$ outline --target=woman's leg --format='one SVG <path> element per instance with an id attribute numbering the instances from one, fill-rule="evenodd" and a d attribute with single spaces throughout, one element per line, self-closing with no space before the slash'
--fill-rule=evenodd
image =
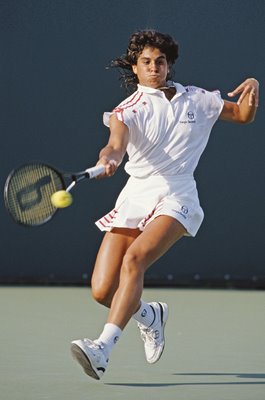
<path id="1" fill-rule="evenodd" d="M 96 379 L 100 379 L 106 370 L 110 353 L 113 346 L 117 341 L 124 327 L 138 308 L 143 288 L 144 272 L 159 258 L 179 239 L 186 233 L 185 228 L 176 220 L 168 216 L 159 216 L 146 227 L 143 233 L 136 231 L 128 238 L 128 232 L 114 232 L 115 236 L 106 235 L 102 244 L 97 261 L 93 278 L 94 290 L 94 296 L 99 299 L 107 305 L 111 304 L 108 320 L 99 338 L 94 341 L 87 339 L 73 341 L 71 348 L 73 356 L 83 368 L 86 374 Z M 162 340 L 156 341 L 151 355 L 147 347 L 149 363 L 158 360 L 163 350 L 164 341 L 162 336 Z M 108 262 L 111 267 L 108 271 Z M 163 324 L 160 328 L 163 330 Z"/>
<path id="2" fill-rule="evenodd" d="M 108 322 L 117 325 L 120 329 L 124 328 L 139 306 L 140 299 L 142 294 L 145 271 L 157 260 L 179 239 L 187 232 L 181 223 L 169 216 L 163 215 L 153 220 L 145 229 L 140 236 L 135 239 L 128 248 L 123 258 L 123 262 L 120 270 L 119 283 L 112 300 L 111 306 L 108 318 Z"/>
<path id="3" fill-rule="evenodd" d="M 138 229 L 114 228 L 111 232 L 107 232 L 104 237 L 98 253 L 91 280 L 92 294 L 96 301 L 108 307 L 110 307 L 113 297 L 119 285 L 120 275 L 120 270 L 123 262 L 123 258 L 127 250 L 136 238 L 140 235 L 141 231 Z"/>

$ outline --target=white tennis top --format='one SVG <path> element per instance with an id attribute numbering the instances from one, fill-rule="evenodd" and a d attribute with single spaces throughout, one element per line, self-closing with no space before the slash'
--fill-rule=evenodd
<path id="1" fill-rule="evenodd" d="M 152 175 L 175 175 L 184 174 L 193 175 L 195 169 L 208 141 L 212 127 L 218 118 L 223 107 L 223 102 L 219 91 L 210 92 L 194 86 L 183 87 L 180 83 L 170 82 L 176 89 L 176 95 L 169 101 L 161 90 L 139 85 L 137 91 L 123 101 L 110 113 L 104 113 L 103 120 L 105 125 L 109 127 L 109 118 L 111 114 L 115 113 L 118 119 L 124 122 L 129 127 L 129 142 L 127 147 L 128 161 L 125 165 L 125 170 L 129 175 L 140 178 Z"/>

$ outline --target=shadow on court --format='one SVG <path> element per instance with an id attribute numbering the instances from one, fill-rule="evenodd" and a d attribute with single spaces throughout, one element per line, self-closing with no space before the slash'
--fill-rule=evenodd
<path id="1" fill-rule="evenodd" d="M 230 376 L 236 378 L 251 379 L 264 379 L 264 381 L 259 381 L 255 382 L 251 381 L 243 381 L 221 382 L 222 381 L 214 382 L 197 382 L 175 383 L 157 383 L 153 384 L 147 383 L 117 383 L 111 384 L 113 383 L 108 383 L 108 385 L 122 386 L 141 387 L 163 387 L 174 386 L 178 386 L 201 385 L 242 385 L 247 384 L 245 385 L 265 384 L 265 374 L 250 374 L 244 373 L 246 374 L 228 373 L 230 374 L 224 373 L 181 373 L 177 373 L 173 375 L 180 376 L 204 376 L 202 377 L 208 376 L 213 377 L 211 376 L 216 376 L 220 377 L 225 376 Z"/>
<path id="2" fill-rule="evenodd" d="M 253 379 L 265 379 L 265 374 L 263 373 L 254 373 L 250 374 L 246 373 L 205 373 L 184 373 L 186 374 L 181 373 L 181 374 L 178 373 L 174 375 L 183 376 L 226 376 L 230 376 L 238 378 L 248 379 L 252 378 Z M 265 380 L 263 383 L 265 384 Z"/>

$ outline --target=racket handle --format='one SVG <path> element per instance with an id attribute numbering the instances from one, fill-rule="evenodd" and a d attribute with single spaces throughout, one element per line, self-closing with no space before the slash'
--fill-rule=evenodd
<path id="1" fill-rule="evenodd" d="M 95 178 L 96 177 L 102 173 L 105 172 L 105 166 L 103 165 L 97 165 L 97 166 L 87 169 L 86 168 L 86 172 L 89 176 L 89 179 Z"/>

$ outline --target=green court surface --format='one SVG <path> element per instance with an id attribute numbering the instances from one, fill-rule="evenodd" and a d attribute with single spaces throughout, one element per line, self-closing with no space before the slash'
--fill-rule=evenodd
<path id="1" fill-rule="evenodd" d="M 0 399 L 5 400 L 39 400 L 43 399 L 62 400 L 95 400 L 100 399 L 117 400 L 121 399 L 128 400 L 156 399 L 167 400 L 265 400 L 265 291 L 205 290 L 153 289 L 145 289 L 143 298 L 148 301 L 159 300 L 167 302 L 170 308 L 170 315 L 166 330 L 166 347 L 162 358 L 156 365 L 148 365 L 144 359 L 143 346 L 135 322 L 131 321 L 113 352 L 108 369 L 101 381 L 96 381 L 86 376 L 79 365 L 72 358 L 70 352 L 70 340 L 86 337 L 95 338 L 99 333 L 105 321 L 107 310 L 92 300 L 89 288 L 53 287 L 0 287 L 1 328 L 0 333 Z"/>

